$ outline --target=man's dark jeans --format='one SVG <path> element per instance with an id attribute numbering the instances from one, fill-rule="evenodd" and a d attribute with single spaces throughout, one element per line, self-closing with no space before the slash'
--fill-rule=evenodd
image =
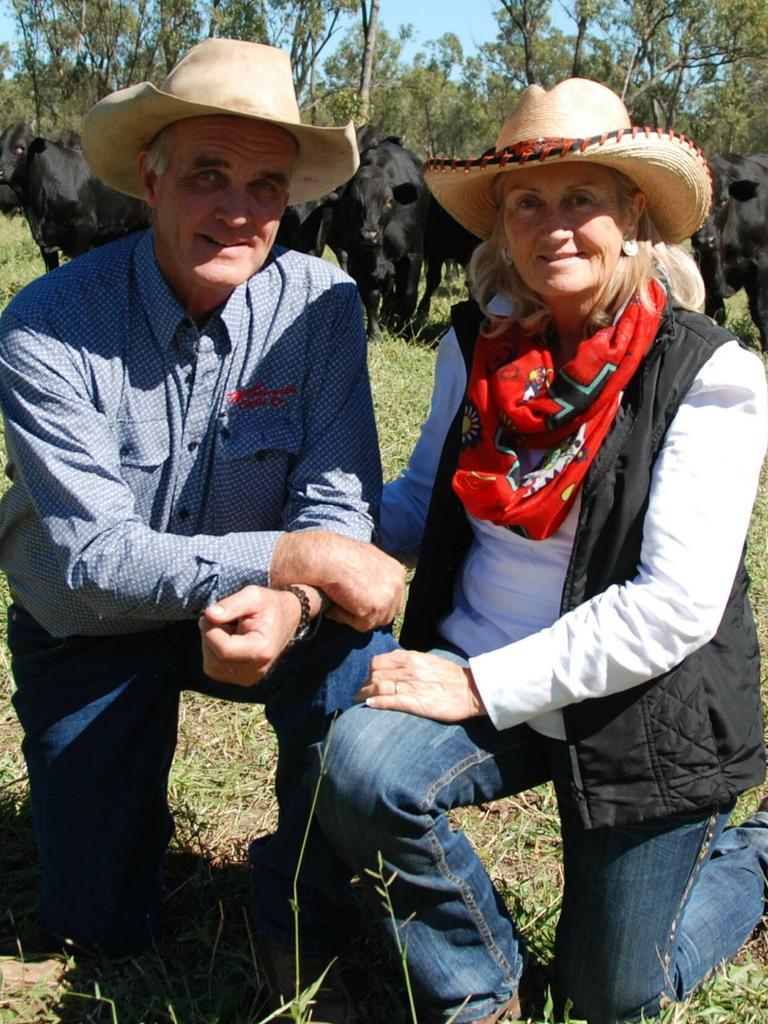
<path id="1" fill-rule="evenodd" d="M 162 918 L 161 864 L 174 827 L 167 800 L 168 776 L 175 749 L 180 691 L 192 690 L 228 700 L 262 703 L 280 742 L 276 786 L 281 818 L 276 836 L 252 846 L 256 928 L 286 946 L 292 943 L 293 921 L 289 903 L 296 862 L 311 806 L 312 786 L 304 778 L 307 747 L 323 738 L 335 711 L 348 707 L 365 679 L 372 655 L 395 646 L 388 633 L 361 634 L 327 621 L 313 639 L 290 649 L 265 681 L 253 689 L 216 683 L 202 673 L 199 632 L 193 621 L 170 625 L 153 632 L 120 636 L 54 638 L 20 607 L 11 605 L 7 630 L 16 688 L 13 701 L 24 732 L 23 751 L 28 765 L 33 813 L 42 866 L 42 926 L 47 936 L 113 955 L 138 952 L 152 941 Z M 347 891 L 348 873 L 314 826 L 301 879 L 301 941 L 307 952 L 332 953 L 350 929 L 352 908 Z"/>

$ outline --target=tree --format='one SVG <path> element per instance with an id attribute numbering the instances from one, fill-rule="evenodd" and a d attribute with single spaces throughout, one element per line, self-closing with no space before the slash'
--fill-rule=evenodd
<path id="1" fill-rule="evenodd" d="M 107 93 L 132 83 L 134 76 L 153 71 L 157 49 L 157 33 L 154 26 L 155 16 L 150 0 L 55 0 L 12 0 L 21 43 L 18 53 L 19 71 L 32 82 L 34 115 L 39 131 L 50 124 L 60 126 L 63 118 L 73 125 L 79 124 L 81 112 Z"/>
<path id="2" fill-rule="evenodd" d="M 403 45 L 413 32 L 408 25 L 391 34 L 379 22 L 381 0 L 11 0 L 19 37 L 13 77 L 2 82 L 6 116 L 31 120 L 38 131 L 55 134 L 63 127 L 78 128 L 84 112 L 107 92 L 144 80 L 162 80 L 183 52 L 205 35 L 227 36 L 279 45 L 289 52 L 303 115 L 320 124 L 375 120 L 385 132 L 399 136 L 419 154 L 464 157 L 484 151 L 492 142 L 521 89 L 535 82 L 547 88 L 565 77 L 580 75 L 605 82 L 623 96 L 635 123 L 671 126 L 689 133 L 708 149 L 768 149 L 768 132 L 761 114 L 768 70 L 768 4 L 763 0 L 586 0 L 498 0 L 496 38 L 482 46 L 478 55 L 466 56 L 457 37 L 448 33 L 425 44 L 408 65 L 402 60 Z M 345 28 L 346 33 L 334 51 L 331 44 Z"/>
<path id="3" fill-rule="evenodd" d="M 499 32 L 496 40 L 481 48 L 488 82 L 507 82 L 513 89 L 536 82 L 547 87 L 572 74 L 603 80 L 623 97 L 634 122 L 685 131 L 695 124 L 708 135 L 706 123 L 697 113 L 704 108 L 716 115 L 721 108 L 717 99 L 745 95 L 736 82 L 764 81 L 768 50 L 768 6 L 761 0 L 712 0 L 707 4 L 694 0 L 563 0 L 558 9 L 573 24 L 573 33 L 555 26 L 551 17 L 554 6 L 549 0 L 500 0 L 497 15 Z"/>
<path id="4" fill-rule="evenodd" d="M 380 0 L 360 0 L 364 44 L 360 85 L 360 117 L 364 122 L 368 120 L 370 108 L 370 96 L 373 71 L 373 64 L 378 23 Z"/>
<path id="5" fill-rule="evenodd" d="M 550 27 L 549 9 L 551 5 L 550 0 L 499 0 L 507 17 L 499 16 L 500 33 L 508 46 L 519 51 L 521 58 L 523 81 L 526 85 L 534 84 L 540 80 L 537 57 L 537 51 L 544 46 L 544 38 Z"/>
<path id="6" fill-rule="evenodd" d="M 703 5 L 697 0 L 621 0 L 614 11 L 612 30 L 622 72 L 622 92 L 631 111 L 645 121 L 661 127 L 680 127 L 698 101 L 701 90 L 720 87 L 728 76 L 728 69 L 739 63 L 765 61 L 768 54 L 768 9 L 762 0 L 713 0 Z"/>
<path id="7" fill-rule="evenodd" d="M 400 61 L 403 43 L 408 36 L 407 30 L 397 38 L 382 27 L 377 28 L 376 44 L 372 64 L 369 106 L 367 116 L 363 116 L 361 110 L 360 83 L 361 75 L 360 55 L 364 47 L 361 23 L 349 29 L 334 53 L 324 61 L 322 80 L 320 84 L 322 119 L 330 123 L 336 123 L 351 116 L 359 125 L 372 118 L 389 132 L 397 135 L 407 118 L 401 116 L 403 103 L 402 82 L 406 69 Z"/>

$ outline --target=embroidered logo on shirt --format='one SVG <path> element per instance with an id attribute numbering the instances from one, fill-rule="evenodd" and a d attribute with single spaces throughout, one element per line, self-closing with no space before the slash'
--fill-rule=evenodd
<path id="1" fill-rule="evenodd" d="M 241 410 L 267 406 L 276 407 L 282 406 L 288 396 L 298 393 L 298 388 L 294 385 L 287 385 L 269 388 L 260 382 L 250 387 L 235 390 L 227 394 L 227 404 Z"/>

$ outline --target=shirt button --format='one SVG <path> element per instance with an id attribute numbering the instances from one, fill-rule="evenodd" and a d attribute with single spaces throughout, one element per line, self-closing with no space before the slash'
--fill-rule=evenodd
<path id="1" fill-rule="evenodd" d="M 187 508 L 183 508 L 179 510 L 178 515 L 179 519 L 185 520 L 189 517 L 190 513 Z"/>
<path id="2" fill-rule="evenodd" d="M 191 441 L 188 445 L 188 451 L 192 452 L 193 451 L 198 447 L 198 442 L 196 441 Z"/>

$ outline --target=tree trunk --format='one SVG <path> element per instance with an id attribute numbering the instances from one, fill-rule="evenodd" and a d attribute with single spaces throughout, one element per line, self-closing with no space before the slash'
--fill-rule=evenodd
<path id="1" fill-rule="evenodd" d="M 369 119 L 370 109 L 370 98 L 373 70 L 373 65 L 380 0 L 370 0 L 370 11 L 365 0 L 361 0 L 361 10 L 364 40 L 364 46 L 360 85 L 360 118 L 362 123 L 366 123 Z"/>

